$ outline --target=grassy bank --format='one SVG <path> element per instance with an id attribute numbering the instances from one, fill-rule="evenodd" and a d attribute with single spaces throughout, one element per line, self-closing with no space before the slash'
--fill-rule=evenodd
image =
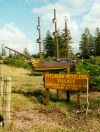
<path id="1" fill-rule="evenodd" d="M 4 76 L 11 76 L 12 78 L 12 100 L 11 104 L 12 110 L 12 118 L 11 122 L 12 122 L 10 127 L 9 129 L 3 131 L 18 132 L 24 131 L 27 132 L 40 132 L 41 129 L 41 132 L 53 132 L 58 131 L 56 132 L 69 131 L 73 131 L 77 132 L 84 131 L 88 132 L 89 131 L 98 131 L 100 130 L 99 126 L 100 120 L 100 113 L 97 111 L 100 110 L 100 93 L 98 92 L 90 92 L 89 97 L 90 106 L 89 107 L 90 111 L 88 115 L 86 116 L 85 112 L 78 114 L 76 114 L 78 109 L 77 107 L 76 98 L 76 94 L 72 94 L 71 98 L 71 102 L 69 103 L 66 102 L 66 93 L 61 91 L 60 92 L 60 100 L 56 100 L 56 91 L 50 90 L 50 102 L 48 107 L 45 106 L 45 90 L 43 86 L 42 76 L 31 76 L 30 71 L 26 70 L 22 68 L 17 68 L 5 65 L 2 65 L 3 73 Z M 82 111 L 87 108 L 86 107 L 86 93 L 82 93 L 81 98 L 81 107 L 80 111 Z"/>

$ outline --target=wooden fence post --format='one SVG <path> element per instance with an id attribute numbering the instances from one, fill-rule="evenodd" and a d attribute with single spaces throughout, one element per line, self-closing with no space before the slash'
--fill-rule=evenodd
<path id="1" fill-rule="evenodd" d="M 0 65 L 0 78 L 2 75 L 2 67 Z"/>
<path id="2" fill-rule="evenodd" d="M 3 113 L 3 123 L 4 127 L 5 127 L 9 126 L 10 122 L 10 116 L 11 112 L 10 114 L 10 109 L 11 95 L 11 77 L 7 77 L 5 78 L 4 79 L 3 93 L 3 109 L 2 107 Z"/>
<path id="3" fill-rule="evenodd" d="M 3 95 L 3 80 L 2 71 L 2 67 L 0 65 L 0 92 L 1 98 Z"/>
<path id="4" fill-rule="evenodd" d="M 4 81 L 3 83 L 3 77 L 0 77 L 0 94 L 2 99 L 3 95 L 3 85 Z"/>

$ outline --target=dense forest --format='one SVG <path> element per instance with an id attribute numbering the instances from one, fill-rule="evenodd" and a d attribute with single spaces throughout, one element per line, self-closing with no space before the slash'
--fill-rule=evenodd
<path id="1" fill-rule="evenodd" d="M 81 35 L 81 39 L 79 45 L 79 53 L 76 53 L 77 56 L 78 54 L 81 59 L 82 57 L 87 59 L 91 57 L 92 56 L 99 56 L 100 54 L 100 32 L 99 28 L 96 28 L 95 35 L 93 36 L 90 32 L 88 28 L 87 28 L 83 31 L 85 32 Z M 47 57 L 49 56 L 54 57 L 55 55 L 55 41 L 54 37 L 50 31 L 47 31 L 47 33 L 45 39 L 43 41 L 44 52 L 44 56 Z M 64 32 L 64 29 L 61 33 L 60 31 L 58 32 L 59 36 L 58 34 L 59 46 L 59 51 L 60 57 L 65 57 L 66 43 Z M 70 35 L 69 30 L 68 31 L 69 44 L 73 43 L 72 42 L 72 39 Z M 71 45 L 69 45 L 70 54 L 72 54 L 69 56 L 73 56 L 73 51 L 71 47 Z"/>

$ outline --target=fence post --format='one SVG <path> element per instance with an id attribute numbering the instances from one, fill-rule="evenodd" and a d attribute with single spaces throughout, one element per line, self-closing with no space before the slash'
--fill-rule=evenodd
<path id="1" fill-rule="evenodd" d="M 0 65 L 0 92 L 1 98 L 3 95 L 3 80 L 2 71 L 2 67 Z"/>
<path id="2" fill-rule="evenodd" d="M 3 96 L 3 77 L 0 77 L 0 93 L 2 99 Z"/>
<path id="3" fill-rule="evenodd" d="M 5 78 L 4 79 L 3 92 L 3 109 L 2 107 L 3 115 L 3 123 L 4 127 L 5 127 L 9 126 L 10 122 L 10 116 L 11 112 L 10 114 L 10 109 L 11 95 L 11 77 L 7 77 Z"/>

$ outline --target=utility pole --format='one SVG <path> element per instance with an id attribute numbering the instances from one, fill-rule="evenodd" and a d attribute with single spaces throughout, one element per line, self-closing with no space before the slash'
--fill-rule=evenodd
<path id="1" fill-rule="evenodd" d="M 54 33 L 56 46 L 56 53 L 55 51 L 56 55 L 57 60 L 59 57 L 59 48 L 58 41 L 58 37 L 57 24 L 56 13 L 56 9 L 54 9 L 54 16 L 53 23 L 55 23 L 55 32 Z"/>
<path id="2" fill-rule="evenodd" d="M 38 30 L 39 38 L 37 39 L 37 43 L 39 43 L 39 51 L 40 61 L 42 61 L 42 50 L 41 46 L 42 42 L 41 39 L 41 35 L 40 22 L 40 17 L 38 17 L 38 21 L 37 30 Z"/>
<path id="3" fill-rule="evenodd" d="M 65 19 L 65 34 L 66 46 L 66 58 L 69 58 L 69 37 L 68 32 L 67 23 L 66 16 Z"/>

